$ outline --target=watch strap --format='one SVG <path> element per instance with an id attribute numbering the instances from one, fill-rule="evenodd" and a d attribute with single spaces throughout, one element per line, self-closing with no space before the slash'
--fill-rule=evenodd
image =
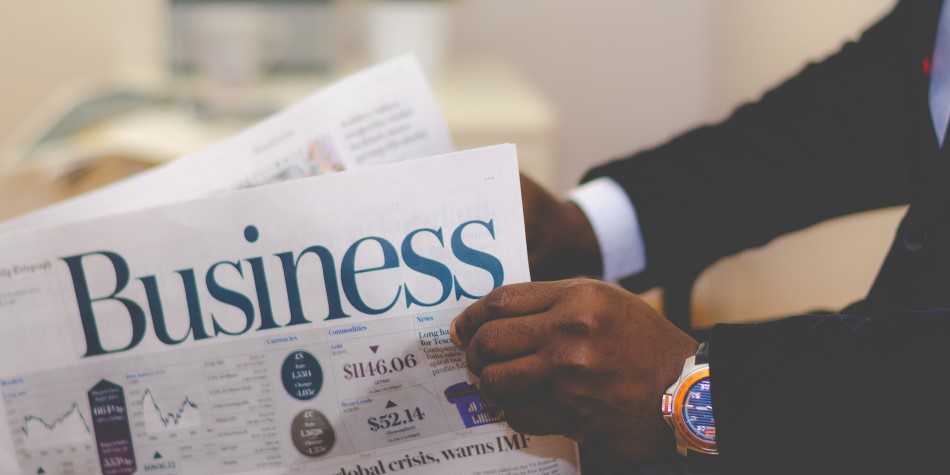
<path id="1" fill-rule="evenodd" d="M 719 462 L 719 457 L 716 455 L 707 454 L 690 450 L 688 449 L 686 459 L 687 465 L 691 472 L 696 473 L 714 473 L 718 472 Z"/>
<path id="2" fill-rule="evenodd" d="M 701 342 L 695 356 L 695 364 L 709 364 L 709 346 L 710 346 L 708 342 Z"/>

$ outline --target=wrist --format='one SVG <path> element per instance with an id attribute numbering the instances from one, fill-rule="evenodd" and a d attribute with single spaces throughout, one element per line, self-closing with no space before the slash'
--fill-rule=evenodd
<path id="1" fill-rule="evenodd" d="M 573 270 L 573 275 L 600 276 L 603 272 L 603 265 L 601 251 L 596 235 L 592 226 L 586 215 L 578 205 L 571 201 L 563 201 L 561 205 L 561 221 L 567 226 L 559 233 L 562 237 L 562 247 L 569 268 Z"/>

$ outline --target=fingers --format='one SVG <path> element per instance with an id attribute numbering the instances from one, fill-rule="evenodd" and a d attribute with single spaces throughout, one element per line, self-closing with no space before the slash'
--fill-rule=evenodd
<path id="1" fill-rule="evenodd" d="M 504 408 L 516 406 L 536 401 L 549 392 L 555 376 L 552 369 L 536 353 L 513 360 L 492 364 L 484 368 L 480 377 L 480 384 L 483 395 L 490 404 Z"/>
<path id="2" fill-rule="evenodd" d="M 558 296 L 558 286 L 553 283 L 521 283 L 496 288 L 487 295 L 470 306 L 452 321 L 450 331 L 453 342 L 460 348 L 464 349 L 482 326 L 487 322 L 500 319 L 540 313 L 551 307 Z"/>
<path id="3" fill-rule="evenodd" d="M 505 417 L 509 426 L 517 432 L 536 435 L 545 435 L 556 434 L 569 436 L 578 432 L 582 424 L 566 407 L 551 398 L 546 397 L 532 402 L 505 409 Z"/>
<path id="4" fill-rule="evenodd" d="M 527 316 L 489 321 L 480 327 L 466 348 L 466 358 L 469 370 L 476 375 L 480 375 L 485 367 L 491 364 L 514 359 L 528 355 L 538 350 L 542 345 L 549 326 L 549 315 L 543 313 Z"/>
<path id="5" fill-rule="evenodd" d="M 519 432 L 540 435 L 555 434 L 572 434 L 578 431 L 580 423 L 572 412 L 559 401 L 553 390 L 555 373 L 535 354 L 513 360 L 489 365 L 484 369 L 480 384 L 484 399 L 490 404 L 504 409 L 508 424 L 515 430 Z"/>

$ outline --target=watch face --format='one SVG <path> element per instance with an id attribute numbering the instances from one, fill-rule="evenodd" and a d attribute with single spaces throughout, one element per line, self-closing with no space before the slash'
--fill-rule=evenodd
<path id="1" fill-rule="evenodd" d="M 716 432 L 711 397 L 710 378 L 707 376 L 693 383 L 689 388 L 683 400 L 682 411 L 683 421 L 690 432 L 699 439 L 706 442 L 715 443 Z"/>

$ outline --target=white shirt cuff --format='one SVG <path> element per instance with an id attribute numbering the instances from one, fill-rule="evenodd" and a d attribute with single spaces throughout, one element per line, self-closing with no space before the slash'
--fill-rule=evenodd
<path id="1" fill-rule="evenodd" d="M 646 251 L 636 209 L 626 192 L 617 182 L 609 178 L 602 177 L 581 185 L 570 192 L 569 197 L 584 213 L 591 224 L 600 248 L 603 261 L 603 280 L 608 281 L 615 281 L 642 272 L 646 267 Z"/>

